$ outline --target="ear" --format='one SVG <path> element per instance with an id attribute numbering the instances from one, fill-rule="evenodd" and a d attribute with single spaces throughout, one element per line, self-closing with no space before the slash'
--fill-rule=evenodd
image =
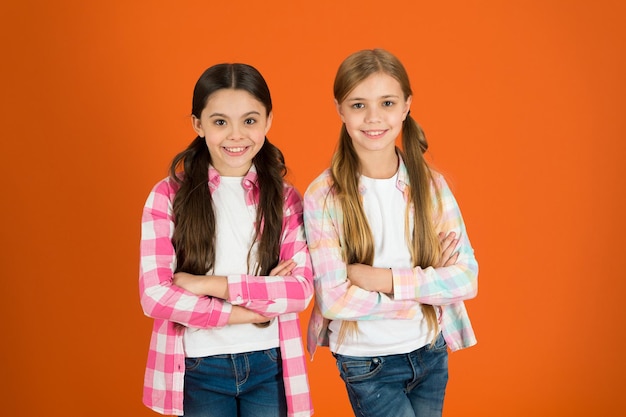
<path id="1" fill-rule="evenodd" d="M 410 110 L 410 106 L 412 101 L 412 96 L 409 96 L 406 101 L 405 103 L 405 107 L 403 111 L 403 121 L 405 120 Z"/>
<path id="2" fill-rule="evenodd" d="M 204 138 L 205 136 L 204 129 L 203 129 L 201 121 L 196 116 L 192 115 L 191 120 L 193 129 L 198 135 L 199 136 Z"/>
<path id="3" fill-rule="evenodd" d="M 273 112 L 270 112 L 267 117 L 266 125 L 265 130 L 265 134 L 266 136 L 268 131 L 269 131 L 272 124 L 273 118 Z"/>
<path id="4" fill-rule="evenodd" d="M 345 122 L 342 109 L 340 103 L 335 99 L 334 100 L 335 105 L 336 109 L 336 110 L 341 119 L 344 124 Z"/>

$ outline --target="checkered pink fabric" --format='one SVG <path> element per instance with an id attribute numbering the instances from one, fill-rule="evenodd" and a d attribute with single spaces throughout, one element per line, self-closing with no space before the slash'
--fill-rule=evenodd
<path id="1" fill-rule="evenodd" d="M 436 226 L 437 231 L 450 232 L 454 231 L 460 240 L 458 245 L 459 257 L 455 265 L 442 268 L 393 268 L 394 293 L 392 297 L 381 297 L 380 293 L 367 291 L 349 284 L 342 249 L 345 244 L 343 233 L 343 221 L 340 205 L 329 191 L 332 182 L 328 169 L 311 183 L 304 196 L 304 216 L 306 232 L 313 264 L 316 301 L 308 327 L 307 347 L 312 356 L 318 346 L 328 346 L 328 324 L 331 319 L 365 320 L 404 318 L 413 317 L 422 302 L 439 307 L 442 332 L 452 351 L 474 345 L 476 341 L 463 300 L 476 297 L 478 267 L 458 205 L 443 176 L 435 173 L 435 179 L 441 192 L 442 212 Z M 406 202 L 409 188 L 408 177 L 405 164 L 401 161 L 397 183 L 398 192 L 402 192 Z M 413 211 L 409 209 L 409 225 L 413 225 Z M 367 192 L 361 184 L 361 193 Z"/>
<path id="2" fill-rule="evenodd" d="M 240 305 L 270 317 L 277 317 L 288 411 L 289 417 L 305 417 L 313 414 L 298 315 L 310 302 L 313 292 L 311 263 L 304 235 L 301 197 L 295 188 L 285 184 L 285 200 L 280 259 L 292 259 L 298 264 L 290 276 L 278 277 L 263 277 L 247 275 L 228 276 L 230 300 L 197 296 L 171 284 L 176 261 L 174 249 L 171 242 L 174 226 L 172 215 L 172 203 L 178 186 L 168 178 L 157 184 L 148 197 L 143 211 L 140 252 L 140 301 L 146 315 L 153 318 L 154 322 L 145 375 L 143 400 L 145 405 L 160 414 L 183 415 L 184 370 L 183 329 L 176 327 L 175 323 L 197 328 L 221 327 L 227 323 L 233 305 Z M 257 176 L 254 166 L 244 179 L 243 185 L 247 192 L 247 204 L 256 204 L 258 200 Z M 209 172 L 209 188 L 214 191 L 219 185 L 219 174 L 212 167 Z"/>

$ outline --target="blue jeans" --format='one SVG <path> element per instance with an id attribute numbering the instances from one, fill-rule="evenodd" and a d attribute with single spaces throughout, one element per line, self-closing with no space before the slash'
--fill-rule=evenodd
<path id="1" fill-rule="evenodd" d="M 355 416 L 360 417 L 441 417 L 445 392 L 448 379 L 448 359 L 447 344 L 440 333 L 433 348 L 429 344 L 410 353 L 375 357 L 357 357 L 335 354 L 337 366 L 341 377 L 344 381 Z"/>
<path id="2" fill-rule="evenodd" d="M 268 350 L 234 354 L 217 355 L 199 358 L 185 358 L 186 366 L 184 385 L 184 417 L 282 417 L 287 415 L 285 394 L 280 353 L 278 348 Z"/>

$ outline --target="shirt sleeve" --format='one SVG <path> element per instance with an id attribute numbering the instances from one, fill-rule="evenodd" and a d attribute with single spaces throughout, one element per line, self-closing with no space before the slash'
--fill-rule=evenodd
<path id="1" fill-rule="evenodd" d="M 292 259 L 297 264 L 289 276 L 258 276 L 242 274 L 228 276 L 229 300 L 233 305 L 240 305 L 258 313 L 271 317 L 287 313 L 300 312 L 307 308 L 313 296 L 313 278 L 311 262 L 304 231 L 302 198 L 295 188 L 285 185 L 285 192 L 284 213 L 280 249 L 280 261 Z"/>
<path id="2" fill-rule="evenodd" d="M 452 266 L 437 268 L 432 267 L 398 268 L 393 269 L 394 299 L 413 299 L 425 304 L 436 305 L 446 305 L 475 297 L 477 293 L 478 264 L 474 254 L 458 204 L 444 178 L 439 175 L 435 178 L 439 185 L 441 196 L 441 218 L 437 225 L 437 232 L 455 232 L 459 241 L 457 248 L 459 255 L 456 263 Z"/>
<path id="3" fill-rule="evenodd" d="M 342 243 L 341 214 L 333 197 L 329 192 L 330 175 L 326 172 L 310 185 L 304 197 L 304 216 L 305 228 L 313 265 L 316 301 L 322 315 L 327 319 L 358 320 L 369 320 L 413 317 L 417 310 L 417 302 L 411 299 L 397 300 L 383 293 L 368 291 L 353 285 L 348 281 L 346 264 L 343 259 Z"/>
<path id="4" fill-rule="evenodd" d="M 188 327 L 199 328 L 221 327 L 227 324 L 232 305 L 217 298 L 194 295 L 173 284 L 172 279 L 176 263 L 175 251 L 172 242 L 174 227 L 172 208 L 172 202 L 176 191 L 170 179 L 166 179 L 156 185 L 147 198 L 142 215 L 141 239 L 140 244 L 140 274 L 139 278 L 140 300 L 144 313 L 149 317 L 176 322 Z"/>

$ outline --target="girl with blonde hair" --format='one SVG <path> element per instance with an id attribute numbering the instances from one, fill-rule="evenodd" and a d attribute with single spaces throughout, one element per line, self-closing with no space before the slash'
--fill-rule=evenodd
<path id="1" fill-rule="evenodd" d="M 447 349 L 456 350 L 474 345 L 476 341 L 463 301 L 476 296 L 478 267 L 459 208 L 443 176 L 429 167 L 424 157 L 428 145 L 422 130 L 409 113 L 413 96 L 406 70 L 397 58 L 383 49 L 358 51 L 350 56 L 339 66 L 334 85 L 335 103 L 342 125 L 338 146 L 329 168 L 310 184 L 304 196 L 304 222 L 313 265 L 316 302 L 309 325 L 308 348 L 312 356 L 318 345 L 329 346 L 335 358 L 355 415 L 363 417 L 428 417 L 441 416 L 448 376 Z M 396 138 L 402 136 L 402 148 L 396 147 Z"/>

